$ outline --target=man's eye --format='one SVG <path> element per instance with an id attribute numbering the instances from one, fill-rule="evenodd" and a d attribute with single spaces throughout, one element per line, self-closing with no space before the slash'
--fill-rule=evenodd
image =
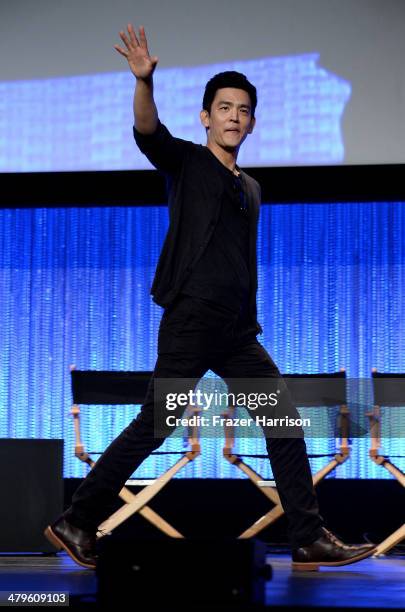
<path id="1" fill-rule="evenodd" d="M 229 109 L 228 108 L 228 106 L 221 106 L 220 109 L 223 110 Z"/>

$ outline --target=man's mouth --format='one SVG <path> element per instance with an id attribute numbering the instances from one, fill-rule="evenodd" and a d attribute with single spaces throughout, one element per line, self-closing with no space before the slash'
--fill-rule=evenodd
<path id="1" fill-rule="evenodd" d="M 230 132 L 228 131 L 232 132 L 236 132 L 239 133 L 239 130 L 237 129 L 228 129 L 225 131 Z"/>

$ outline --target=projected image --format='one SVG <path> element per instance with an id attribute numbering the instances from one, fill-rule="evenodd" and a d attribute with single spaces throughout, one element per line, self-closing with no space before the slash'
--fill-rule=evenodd
<path id="1" fill-rule="evenodd" d="M 343 162 L 345 153 L 342 135 L 342 117 L 351 93 L 351 83 L 323 68 L 319 53 L 274 57 L 190 67 L 159 69 L 155 72 L 155 98 L 161 120 L 175 136 L 201 144 L 207 141 L 199 117 L 205 84 L 217 71 L 234 70 L 244 73 L 258 90 L 257 122 L 255 129 L 245 142 L 238 157 L 239 165 L 247 167 L 280 165 L 335 164 Z M 133 116 L 132 105 L 134 82 L 133 74 L 125 72 L 26 81 L 0 82 L 0 100 L 4 100 L 0 125 L 0 172 L 22 172 L 145 169 L 152 167 L 135 145 L 132 135 Z"/>

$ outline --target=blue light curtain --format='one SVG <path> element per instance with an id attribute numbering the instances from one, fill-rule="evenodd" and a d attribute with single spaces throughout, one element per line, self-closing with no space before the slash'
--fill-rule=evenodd
<path id="1" fill-rule="evenodd" d="M 155 364 L 157 335 L 162 309 L 153 303 L 148 292 L 168 224 L 166 206 L 91 208 L 75 208 L 73 203 L 71 208 L 0 210 L 0 437 L 65 438 L 65 477 L 82 477 L 88 469 L 73 456 L 74 445 L 69 366 L 73 363 L 80 369 L 152 370 Z M 405 357 L 401 347 L 405 345 L 405 267 L 405 202 L 262 205 L 258 242 L 258 269 L 259 275 L 258 314 L 265 333 L 258 337 L 283 372 L 298 373 L 333 372 L 344 366 L 350 379 L 369 378 L 372 366 L 381 371 L 405 372 Z M 137 413 L 140 407 L 93 407 L 82 407 L 83 442 L 88 450 L 102 451 Z M 202 439 L 203 455 L 181 472 L 179 477 L 243 477 L 241 473 L 222 459 L 222 438 Z M 388 474 L 368 459 L 369 440 L 366 435 L 352 439 L 352 457 L 337 470 L 336 477 L 361 478 L 387 478 Z M 383 425 L 385 452 L 404 456 L 404 409 L 393 409 Z M 325 412 L 326 439 L 307 438 L 308 451 L 316 453 L 334 450 L 333 423 Z M 173 462 L 173 458 L 149 457 L 135 474 L 140 478 L 154 477 Z M 264 440 L 238 439 L 237 451 L 264 452 Z M 353 407 L 360 406 L 363 429 L 368 429 L 364 411 L 372 405 L 372 397 L 361 401 L 352 394 Z M 251 461 L 264 477 L 272 477 L 268 460 Z M 171 437 L 161 449 L 179 450 L 184 447 L 181 437 Z M 326 461 L 311 460 L 313 471 Z"/>

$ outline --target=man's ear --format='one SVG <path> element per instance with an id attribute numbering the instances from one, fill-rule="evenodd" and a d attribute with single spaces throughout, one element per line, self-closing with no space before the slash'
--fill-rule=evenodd
<path id="1" fill-rule="evenodd" d="M 206 129 L 209 128 L 209 114 L 207 110 L 203 109 L 200 112 L 200 120 L 202 124 Z"/>
<path id="2" fill-rule="evenodd" d="M 256 120 L 255 116 L 254 118 L 253 116 L 250 123 L 250 126 L 248 130 L 249 135 L 250 134 L 252 133 L 255 126 Z"/>

